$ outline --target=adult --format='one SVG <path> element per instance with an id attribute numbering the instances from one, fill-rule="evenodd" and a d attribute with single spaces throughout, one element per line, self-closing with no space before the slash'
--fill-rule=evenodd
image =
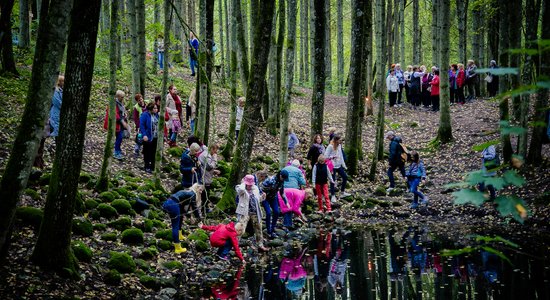
<path id="1" fill-rule="evenodd" d="M 439 86 L 440 82 L 439 73 L 440 75 L 439 69 L 436 68 L 434 71 L 434 76 L 431 82 L 430 81 L 431 89 L 431 99 L 432 111 L 436 112 L 439 111 L 440 101 L 439 97 L 440 93 L 440 89 Z"/>
<path id="2" fill-rule="evenodd" d="M 189 187 L 196 183 L 201 183 L 201 185 L 203 181 L 202 174 L 202 170 L 200 166 L 200 162 L 198 159 L 201 153 L 201 149 L 200 144 L 194 143 L 190 145 L 188 150 L 184 151 L 181 157 L 180 162 L 180 171 L 182 175 L 182 179 L 181 183 L 183 188 Z"/>
<path id="3" fill-rule="evenodd" d="M 399 63 L 398 63 L 396 64 L 395 65 L 395 76 L 397 77 L 399 86 L 397 97 L 397 105 L 399 108 L 402 104 L 402 96 L 403 90 L 405 86 L 405 76 L 403 71 Z"/>
<path id="4" fill-rule="evenodd" d="M 331 142 L 327 147 L 325 151 L 324 156 L 332 161 L 333 167 L 333 172 L 332 176 L 335 182 L 337 173 L 342 179 L 341 185 L 340 189 L 341 193 L 340 197 L 342 198 L 350 196 L 351 194 L 345 192 L 348 177 L 346 171 L 347 167 L 344 159 L 343 152 L 341 144 L 342 143 L 342 139 L 340 135 L 336 134 L 333 138 Z M 336 201 L 336 189 L 335 184 L 331 182 L 330 187 L 331 199 L 332 203 Z"/>
<path id="5" fill-rule="evenodd" d="M 240 97 L 238 100 L 238 104 L 236 108 L 236 119 L 235 136 L 236 141 L 238 138 L 239 133 L 243 117 L 244 113 L 244 108 L 246 100 L 245 97 Z"/>
<path id="6" fill-rule="evenodd" d="M 158 134 L 158 125 L 159 121 L 158 106 L 154 103 L 149 103 L 145 112 L 142 113 L 140 119 L 139 123 L 140 127 L 139 128 L 142 135 L 143 141 L 143 146 L 144 168 L 145 172 L 150 173 L 154 170 L 155 166 L 155 155 L 157 146 Z"/>
<path id="7" fill-rule="evenodd" d="M 278 198 L 279 204 L 281 208 L 281 212 L 283 215 L 283 226 L 287 228 L 287 229 L 291 229 L 293 226 L 292 216 L 295 215 L 304 223 L 307 222 L 307 218 L 302 214 L 301 210 L 301 206 L 304 201 L 312 197 L 313 193 L 312 189 L 307 189 L 303 190 L 292 188 L 285 188 L 284 193 L 289 205 L 285 205 L 285 203 L 283 198 L 279 193 Z"/>
<path id="8" fill-rule="evenodd" d="M 421 100 L 422 104 L 425 109 L 428 109 L 431 103 L 430 93 L 431 95 L 430 83 L 433 79 L 433 75 L 432 73 L 428 73 L 425 66 L 422 66 L 420 69 L 424 71 L 424 75 L 422 76 L 421 83 Z"/>
<path id="9" fill-rule="evenodd" d="M 386 79 L 386 85 L 389 96 L 389 106 L 392 107 L 396 104 L 397 99 L 397 95 L 399 91 L 399 85 L 398 80 L 395 74 L 395 70 L 391 69 Z"/>
<path id="10" fill-rule="evenodd" d="M 189 51 L 190 67 L 192 72 L 191 76 L 195 76 L 195 69 L 198 65 L 197 58 L 198 58 L 199 50 L 199 42 L 197 38 L 195 36 L 193 32 L 190 33 L 190 38 L 188 42 L 189 44 Z"/>
<path id="11" fill-rule="evenodd" d="M 466 83 L 466 78 L 465 76 L 464 65 L 460 63 L 458 65 L 457 63 L 458 69 L 456 77 L 456 101 L 460 104 L 464 104 L 465 102 L 464 87 Z"/>
<path id="12" fill-rule="evenodd" d="M 475 99 L 476 98 L 475 87 L 478 81 L 478 77 L 476 71 L 477 67 L 474 61 L 475 60 L 468 60 L 467 64 L 466 75 L 466 82 L 468 89 L 468 96 L 465 101 L 471 101 Z"/>
<path id="13" fill-rule="evenodd" d="M 117 90 L 115 97 L 116 125 L 115 129 L 116 135 L 114 149 L 114 153 L 113 157 L 118 160 L 123 160 L 124 158 L 121 148 L 123 138 L 131 136 L 131 129 L 127 120 L 127 113 L 124 104 L 124 100 L 125 94 L 122 90 Z M 109 112 L 109 108 L 107 108 L 105 117 L 104 122 L 104 128 L 108 129 Z M 124 131 L 128 131 L 125 135 Z"/>
<path id="14" fill-rule="evenodd" d="M 490 71 L 486 77 L 485 76 L 485 80 L 487 83 L 487 88 L 489 95 L 489 97 L 495 97 L 498 91 L 499 85 L 499 76 L 494 74 Z M 491 60 L 489 68 L 493 70 L 499 68 L 495 60 Z"/>
<path id="15" fill-rule="evenodd" d="M 458 102 L 457 99 L 457 84 L 456 80 L 457 78 L 458 68 L 457 64 L 452 64 L 448 74 L 449 74 L 449 78 L 450 98 L 450 105 L 452 105 Z"/>
<path id="16" fill-rule="evenodd" d="M 288 179 L 284 181 L 284 189 L 289 188 L 300 189 L 301 187 L 306 185 L 306 182 L 305 177 L 302 171 L 299 167 L 300 167 L 300 162 L 296 159 L 294 159 L 291 163 L 291 165 L 285 167 L 281 170 L 285 170 L 288 174 Z"/>
<path id="17" fill-rule="evenodd" d="M 204 175 L 203 179 L 204 185 L 208 192 L 213 181 L 213 177 L 219 175 L 220 171 L 216 169 L 217 167 L 218 156 L 217 155 L 219 148 L 219 144 L 211 144 L 207 151 L 202 151 L 199 157 L 200 164 L 202 169 L 202 174 Z"/>
<path id="18" fill-rule="evenodd" d="M 311 170 L 317 162 L 319 155 L 323 154 L 325 150 L 325 148 L 323 144 L 323 136 L 320 134 L 316 134 L 313 138 L 313 143 L 310 148 L 307 154 L 306 159 L 310 161 Z"/>
<path id="19" fill-rule="evenodd" d="M 411 102 L 412 105 L 415 110 L 420 104 L 421 98 L 420 100 L 421 94 L 421 79 L 425 73 L 416 66 L 413 66 L 413 71 L 410 76 L 410 81 L 409 90 Z"/>
<path id="20" fill-rule="evenodd" d="M 244 224 L 245 229 L 249 221 L 251 220 L 256 240 L 259 249 L 263 251 L 268 251 L 269 249 L 264 246 L 261 220 L 262 216 L 260 207 L 260 203 L 265 200 L 265 194 L 261 195 L 258 187 L 255 183 L 254 176 L 249 174 L 244 177 L 241 184 L 235 187 L 239 200 L 236 210 L 238 221 Z"/>
<path id="21" fill-rule="evenodd" d="M 269 177 L 261 182 L 260 187 L 261 191 L 266 195 L 265 199 L 262 203 L 266 213 L 266 227 L 267 233 L 270 238 L 276 238 L 277 236 L 274 231 L 277 223 L 278 218 L 280 214 L 280 208 L 278 199 L 278 195 L 283 197 L 283 202 L 284 206 L 290 207 L 284 193 L 284 182 L 288 177 L 288 172 L 285 170 L 280 170 L 276 175 Z"/>
<path id="22" fill-rule="evenodd" d="M 157 43 L 158 59 L 159 66 L 162 71 L 164 68 L 164 54 L 165 50 L 163 37 L 161 36 L 160 35 Z"/>
<path id="23" fill-rule="evenodd" d="M 182 123 L 183 125 L 182 112 L 182 103 L 177 90 L 176 88 L 172 83 L 169 87 L 169 88 L 168 92 L 166 96 L 166 111 L 168 112 L 169 116 L 173 116 L 176 112 L 177 114 L 181 125 Z M 169 145 L 176 144 L 170 140 L 169 141 Z M 169 128 L 173 127 L 169 123 L 168 128 Z"/>
<path id="24" fill-rule="evenodd" d="M 141 115 L 146 109 L 147 103 L 150 103 L 144 100 L 142 95 L 138 93 L 134 96 L 136 103 L 133 108 L 133 109 L 132 115 L 135 126 L 137 134 L 141 134 L 140 127 L 140 119 Z M 142 145 L 139 138 L 136 138 L 134 148 L 134 153 L 136 157 L 138 156 Z"/>
<path id="25" fill-rule="evenodd" d="M 413 72 L 413 66 L 409 65 L 407 66 L 407 70 L 403 72 L 404 79 L 405 83 L 405 87 L 407 102 L 412 105 L 412 101 L 410 95 L 411 76 Z"/>
<path id="26" fill-rule="evenodd" d="M 393 174 L 396 169 L 400 169 L 399 170 L 403 178 L 406 178 L 405 169 L 405 164 L 401 157 L 402 152 L 403 154 L 403 149 L 401 145 L 401 138 L 395 135 L 394 131 L 390 131 L 386 133 L 386 139 L 390 141 L 389 154 L 389 167 L 387 173 L 390 184 L 389 188 L 387 190 L 388 193 L 395 188 L 395 182 Z"/>

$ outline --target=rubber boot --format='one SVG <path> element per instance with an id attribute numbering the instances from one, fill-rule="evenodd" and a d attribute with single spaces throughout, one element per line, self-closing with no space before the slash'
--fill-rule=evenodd
<path id="1" fill-rule="evenodd" d="M 182 230 L 179 230 L 179 240 L 181 241 L 186 239 L 186 238 L 183 234 Z"/>
<path id="2" fill-rule="evenodd" d="M 180 243 L 173 243 L 175 249 L 175 253 L 178 254 L 184 253 L 188 250 L 187 249 L 182 247 Z"/>

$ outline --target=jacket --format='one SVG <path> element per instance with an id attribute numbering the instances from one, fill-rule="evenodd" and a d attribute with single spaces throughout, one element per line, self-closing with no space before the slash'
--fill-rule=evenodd
<path id="1" fill-rule="evenodd" d="M 389 162 L 390 166 L 399 166 L 404 164 L 404 163 L 401 159 L 401 154 L 403 150 L 400 144 L 401 144 L 401 138 L 396 136 L 391 140 L 389 148 Z"/>
<path id="2" fill-rule="evenodd" d="M 244 112 L 244 108 L 237 105 L 236 112 L 236 130 L 240 130 L 241 125 L 243 117 Z"/>
<path id="3" fill-rule="evenodd" d="M 398 80 L 396 76 L 388 75 L 386 79 L 386 85 L 388 92 L 398 92 L 399 90 L 399 85 Z"/>
<path id="4" fill-rule="evenodd" d="M 289 133 L 288 136 L 288 149 L 293 149 L 300 144 L 298 139 L 295 133 Z"/>
<path id="5" fill-rule="evenodd" d="M 139 128 L 141 133 L 143 137 L 147 136 L 149 142 L 153 141 L 155 130 L 153 127 L 154 122 L 153 122 L 153 114 L 152 114 L 148 111 L 141 113 L 140 121 L 139 122 L 140 126 Z M 154 117 L 159 118 L 157 114 Z M 158 137 L 158 132 L 157 135 Z"/>
<path id="6" fill-rule="evenodd" d="M 122 115 L 121 117 L 121 113 L 119 109 L 118 100 L 117 103 L 115 106 L 116 117 L 114 118 L 116 119 L 115 124 L 115 130 L 116 132 L 120 132 L 121 128 L 121 124 L 120 122 Z M 104 120 L 104 129 L 108 130 L 109 112 L 109 107 L 107 107 L 106 112 L 106 114 Z"/>
<path id="7" fill-rule="evenodd" d="M 465 75 L 465 74 L 464 70 L 459 70 L 456 77 L 456 83 L 458 88 L 460 88 L 464 86 L 466 80 Z"/>
<path id="8" fill-rule="evenodd" d="M 322 164 L 318 163 L 314 165 L 312 172 L 312 181 L 313 185 L 318 184 L 326 184 L 329 182 L 334 182 L 333 178 L 328 166 L 325 164 Z"/>
<path id="9" fill-rule="evenodd" d="M 52 130 L 54 131 L 49 135 L 54 137 L 58 136 L 59 132 L 60 118 L 60 113 L 62 102 L 63 89 L 59 87 L 56 87 L 52 100 L 49 119 L 50 117 L 49 123 Z"/>
<path id="10" fill-rule="evenodd" d="M 292 166 L 286 166 L 286 167 L 282 169 L 288 171 L 289 175 L 288 180 L 284 180 L 284 188 L 292 188 L 299 189 L 301 185 L 302 186 L 305 186 L 306 184 L 305 178 L 302 172 L 299 168 Z"/>
<path id="11" fill-rule="evenodd" d="M 250 197 L 248 191 L 247 191 L 244 183 L 236 186 L 235 189 L 239 198 L 239 201 L 236 209 L 236 213 L 243 216 L 248 216 L 249 214 Z M 255 184 L 252 188 L 252 192 L 254 196 L 258 202 L 256 206 L 257 212 L 258 221 L 261 225 L 262 212 L 261 214 L 260 203 L 262 200 L 259 189 Z"/>
<path id="12" fill-rule="evenodd" d="M 199 160 L 201 164 L 202 170 L 202 174 L 204 174 L 204 179 L 203 177 L 204 185 L 206 186 L 210 186 L 213 180 L 214 172 L 217 166 L 217 158 L 213 156 L 207 151 L 203 151 L 199 157 Z"/>
<path id="13" fill-rule="evenodd" d="M 435 75 L 431 82 L 430 83 L 432 88 L 431 89 L 431 96 L 439 96 L 440 94 L 440 90 L 439 83 L 440 85 L 440 80 L 438 75 Z"/>
<path id="14" fill-rule="evenodd" d="M 180 171 L 182 175 L 182 187 L 189 187 L 196 183 L 202 183 L 202 178 L 201 169 L 199 165 L 197 157 L 191 157 L 189 154 L 189 150 L 186 150 L 182 155 L 180 161 Z M 194 175 L 191 170 L 194 166 L 196 168 Z"/>
<path id="15" fill-rule="evenodd" d="M 452 70 L 449 70 L 448 74 L 449 76 L 449 84 L 451 89 L 455 89 L 457 88 L 456 81 L 456 77 L 457 73 Z"/>
<path id="16" fill-rule="evenodd" d="M 139 129 L 140 127 L 140 118 L 142 113 L 146 110 L 146 105 L 150 102 L 147 100 L 145 100 L 145 104 L 143 107 L 138 104 L 140 103 L 136 103 L 133 108 L 133 112 L 132 117 L 136 127 L 136 129 Z"/>
<path id="17" fill-rule="evenodd" d="M 325 149 L 325 148 L 322 144 L 318 144 L 314 143 L 310 148 L 307 154 L 306 159 L 310 160 L 311 164 L 312 168 L 317 162 L 319 155 L 324 153 Z"/>
<path id="18" fill-rule="evenodd" d="M 410 179 L 420 178 L 425 179 L 426 177 L 426 173 L 424 165 L 421 159 L 418 163 L 412 162 L 406 172 L 406 175 L 410 181 Z"/>
<path id="19" fill-rule="evenodd" d="M 278 199 L 281 212 L 282 214 L 291 212 L 299 216 L 303 215 L 301 211 L 301 206 L 305 199 L 306 195 L 305 190 L 296 189 L 292 188 L 285 188 L 284 192 L 288 202 L 290 206 L 290 208 L 285 204 L 283 199 L 280 194 L 278 194 Z"/>
<path id="20" fill-rule="evenodd" d="M 334 168 L 339 169 L 337 168 L 343 167 L 347 169 L 344 158 L 341 145 L 339 145 L 337 149 L 334 149 L 334 148 L 333 144 L 329 144 L 326 149 L 324 155 L 327 158 L 332 160 L 334 167 Z"/>
<path id="21" fill-rule="evenodd" d="M 202 225 L 202 229 L 215 232 L 210 236 L 210 242 L 212 247 L 223 247 L 228 240 L 230 240 L 235 250 L 236 255 L 241 261 L 244 260 L 243 256 L 240 249 L 237 237 L 237 233 L 233 222 L 226 224 L 221 224 L 213 226 Z"/>

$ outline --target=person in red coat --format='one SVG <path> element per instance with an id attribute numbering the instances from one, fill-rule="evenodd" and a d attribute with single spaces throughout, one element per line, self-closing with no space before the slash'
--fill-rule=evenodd
<path id="1" fill-rule="evenodd" d="M 465 104 L 464 88 L 466 81 L 465 73 L 464 69 L 464 65 L 459 63 L 458 65 L 457 63 L 458 68 L 457 79 L 456 77 L 457 91 L 457 101 L 461 104 Z"/>
<path id="2" fill-rule="evenodd" d="M 237 223 L 236 225 L 232 222 L 226 224 L 221 224 L 213 226 L 208 226 L 201 223 L 200 222 L 199 227 L 205 230 L 214 232 L 210 237 L 210 242 L 212 247 L 218 247 L 217 255 L 220 259 L 227 260 L 229 251 L 233 248 L 235 248 L 235 252 L 238 258 L 244 263 L 245 263 L 243 256 L 239 247 L 237 236 L 243 235 L 245 229 L 242 223 Z"/>

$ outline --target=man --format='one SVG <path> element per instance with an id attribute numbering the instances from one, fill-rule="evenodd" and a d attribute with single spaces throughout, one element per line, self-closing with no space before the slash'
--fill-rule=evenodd
<path id="1" fill-rule="evenodd" d="M 191 32 L 189 42 L 188 40 L 189 45 L 190 67 L 192 72 L 191 76 L 195 76 L 195 67 L 198 66 L 197 58 L 198 58 L 199 41 L 198 40 L 195 36 L 193 32 Z M 193 55 L 193 50 L 194 52 L 195 55 Z"/>
<path id="2" fill-rule="evenodd" d="M 401 144 L 401 138 L 395 135 L 394 131 L 390 131 L 386 133 L 385 139 L 390 140 L 389 155 L 389 167 L 387 172 L 390 183 L 389 187 L 387 190 L 387 194 L 395 188 L 395 182 L 393 174 L 396 169 L 400 169 L 399 170 L 403 178 L 405 178 L 405 162 L 402 160 L 401 155 L 403 151 Z"/>

